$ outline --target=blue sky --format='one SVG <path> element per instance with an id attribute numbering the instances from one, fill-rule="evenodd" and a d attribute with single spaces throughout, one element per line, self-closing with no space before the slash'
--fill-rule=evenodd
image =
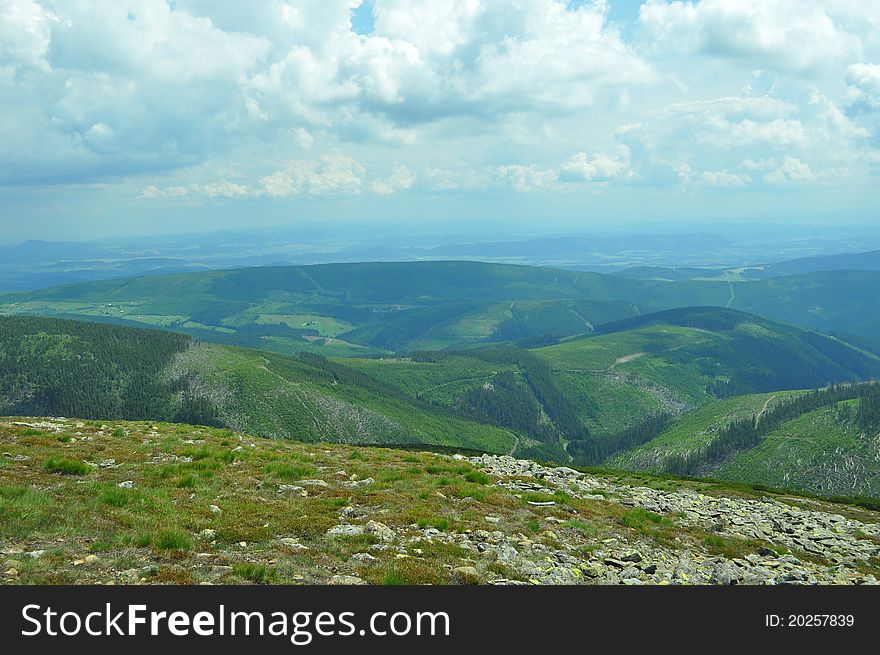
<path id="1" fill-rule="evenodd" d="M 0 0 L 0 240 L 82 238 L 280 224 L 308 220 L 389 222 L 503 229 L 511 220 L 540 232 L 678 220 L 710 227 L 713 221 L 808 221 L 876 222 L 880 165 L 880 2 L 799 0 L 603 1 L 519 0 L 332 0 L 221 2 L 214 0 Z"/>

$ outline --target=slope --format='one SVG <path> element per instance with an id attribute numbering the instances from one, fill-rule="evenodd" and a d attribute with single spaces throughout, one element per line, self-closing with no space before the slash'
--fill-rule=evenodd
<path id="1" fill-rule="evenodd" d="M 717 483 L 581 472 L 504 457 L 452 457 L 432 453 L 262 439 L 228 430 L 158 423 L 15 418 L 0 421 L 0 550 L 3 564 L 0 582 L 7 584 L 305 584 L 622 584 L 861 584 L 875 582 L 880 570 L 879 513 L 857 506 L 826 502 Z"/>
<path id="2" fill-rule="evenodd" d="M 632 470 L 670 471 L 807 491 L 821 495 L 880 496 L 880 386 L 871 383 L 831 388 L 816 392 L 782 392 L 733 398 L 711 404 L 677 420 L 656 438 L 629 452 L 620 454 L 604 462 L 608 466 Z"/>
<path id="3" fill-rule="evenodd" d="M 509 432 L 463 419 L 427 405 L 367 377 L 336 366 L 317 356 L 307 360 L 225 346 L 204 344 L 174 333 L 54 319 L 0 316 L 0 412 L 74 416 L 96 419 L 190 420 L 204 424 L 246 428 L 261 436 L 314 441 L 445 446 L 492 452 L 510 452 L 516 439 Z"/>

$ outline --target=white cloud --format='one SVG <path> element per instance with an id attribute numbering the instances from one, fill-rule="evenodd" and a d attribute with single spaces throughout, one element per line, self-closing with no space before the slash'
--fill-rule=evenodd
<path id="1" fill-rule="evenodd" d="M 16 66 L 23 66 L 47 72 L 50 68 L 46 56 L 50 44 L 51 24 L 59 21 L 54 13 L 45 9 L 37 2 L 30 0 L 0 0 L 0 62 L 11 62 Z"/>
<path id="2" fill-rule="evenodd" d="M 218 198 L 216 197 L 226 198 L 247 197 L 255 194 L 255 191 L 249 186 L 223 180 L 200 185 L 194 185 L 193 190 L 211 198 Z"/>
<path id="3" fill-rule="evenodd" d="M 752 183 L 753 179 L 749 174 L 730 172 L 725 169 L 720 171 L 702 171 L 699 176 L 700 180 L 710 186 L 729 187 L 727 186 L 742 187 Z"/>
<path id="4" fill-rule="evenodd" d="M 362 165 L 352 158 L 337 150 L 327 154 L 317 161 L 298 160 L 289 162 L 284 168 L 262 178 L 261 182 L 263 191 L 268 195 L 274 197 L 282 197 L 302 195 L 314 196 L 345 195 L 359 194 L 363 190 L 366 171 Z"/>
<path id="5" fill-rule="evenodd" d="M 772 172 L 763 176 L 763 180 L 769 184 L 782 184 L 788 182 L 810 181 L 816 178 L 807 164 L 792 156 L 786 155 L 781 166 Z"/>
<path id="6" fill-rule="evenodd" d="M 555 168 L 542 168 L 533 164 L 508 164 L 497 167 L 496 172 L 497 177 L 504 181 L 517 191 L 526 192 L 548 190 L 571 190 L 572 183 L 590 183 L 603 184 L 613 180 L 624 180 L 634 176 L 629 164 L 629 151 L 625 146 L 621 146 L 616 154 L 600 152 L 591 153 L 579 152 L 574 154 L 560 166 Z"/>
<path id="7" fill-rule="evenodd" d="M 829 14 L 829 4 L 812 0 L 704 0 L 697 2 L 650 0 L 640 7 L 639 22 L 649 35 L 655 50 L 683 53 L 698 53 L 720 58 L 740 59 L 751 65 L 756 62 L 773 69 L 799 72 L 811 70 L 860 51 L 861 43 L 858 37 L 841 28 Z"/>
<path id="8" fill-rule="evenodd" d="M 141 192 L 140 197 L 145 199 L 166 198 L 187 196 L 188 191 L 184 186 L 174 186 L 166 187 L 161 189 L 153 185 L 147 185 Z"/>
<path id="9" fill-rule="evenodd" d="M 869 63 L 857 63 L 849 66 L 846 70 L 846 80 L 850 87 L 850 101 L 860 103 L 872 109 L 880 109 L 880 65 Z"/>
<path id="10" fill-rule="evenodd" d="M 558 178 L 558 173 L 554 170 L 541 169 L 534 165 L 511 164 L 498 167 L 496 172 L 500 179 L 510 184 L 512 188 L 519 192 L 527 192 L 545 190 L 554 185 Z"/>
<path id="11" fill-rule="evenodd" d="M 566 182 L 579 182 L 604 181 L 631 176 L 632 172 L 629 167 L 629 150 L 624 147 L 621 156 L 616 157 L 603 153 L 595 153 L 591 155 L 581 152 L 574 155 L 562 167 L 559 173 L 559 180 Z"/>
<path id="12" fill-rule="evenodd" d="M 376 180 L 370 186 L 370 190 L 375 193 L 382 195 L 388 195 L 400 190 L 410 189 L 416 181 L 416 175 L 412 170 L 405 166 L 401 165 L 395 165 L 393 173 L 388 177 L 382 180 Z"/>
<path id="13" fill-rule="evenodd" d="M 372 0 L 375 27 L 369 35 L 352 32 L 351 11 L 361 0 L 272 0 L 260 3 L 219 3 L 212 0 L 97 2 L 90 0 L 0 0 L 0 95 L 15 101 L 0 105 L 0 188 L 101 184 L 124 186 L 127 198 L 186 198 L 183 207 L 229 199 L 292 198 L 303 202 L 372 194 L 371 203 L 414 203 L 435 194 L 477 199 L 482 191 L 569 194 L 644 189 L 657 193 L 687 188 L 688 195 L 767 191 L 763 184 L 813 180 L 827 185 L 868 183 L 880 170 L 880 65 L 880 3 L 777 0 L 646 2 L 635 24 L 619 28 L 620 14 L 603 1 L 527 0 Z"/>

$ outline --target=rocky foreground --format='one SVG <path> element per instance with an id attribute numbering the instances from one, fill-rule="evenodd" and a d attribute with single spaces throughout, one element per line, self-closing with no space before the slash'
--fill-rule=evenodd
<path id="1" fill-rule="evenodd" d="M 386 449 L 259 439 L 225 430 L 178 425 L 120 422 L 95 422 L 59 419 L 0 419 L 0 580 L 5 583 L 213 584 L 218 583 L 367 584 L 876 584 L 880 568 L 880 514 L 859 507 L 708 482 L 663 479 L 627 473 L 588 474 L 565 467 L 549 467 L 505 456 L 466 457 Z"/>
<path id="2" fill-rule="evenodd" d="M 707 529 L 719 534 L 767 541 L 772 544 L 818 556 L 833 565 L 829 566 L 801 560 L 790 554 L 779 556 L 773 548 L 763 548 L 757 553 L 731 558 L 709 556 L 692 549 L 680 550 L 617 538 L 607 539 L 584 561 L 571 556 L 569 549 L 550 550 L 529 540 L 513 540 L 498 532 L 480 531 L 475 537 L 490 542 L 477 545 L 477 550 L 496 553 L 498 558 L 538 583 L 562 584 L 586 581 L 603 584 L 878 584 L 874 576 L 860 572 L 860 566 L 880 554 L 880 523 L 866 523 L 830 512 L 804 509 L 768 498 L 757 500 L 709 496 L 692 491 L 663 491 L 646 487 L 623 486 L 565 467 L 548 468 L 530 461 L 503 456 L 486 455 L 468 460 L 500 480 L 495 484 L 515 491 L 554 493 L 559 489 L 574 497 L 641 508 L 662 515 L 671 515 L 681 524 Z"/>

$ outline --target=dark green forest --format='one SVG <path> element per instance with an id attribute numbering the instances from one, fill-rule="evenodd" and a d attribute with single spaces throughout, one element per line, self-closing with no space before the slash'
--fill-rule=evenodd
<path id="1" fill-rule="evenodd" d="M 216 415 L 210 404 L 192 394 L 186 379 L 163 381 L 161 373 L 171 362 L 174 356 L 188 347 L 191 341 L 188 336 L 168 332 L 35 317 L 0 317 L 0 410 L 5 414 L 67 416 L 92 419 L 165 420 L 216 425 Z"/>

